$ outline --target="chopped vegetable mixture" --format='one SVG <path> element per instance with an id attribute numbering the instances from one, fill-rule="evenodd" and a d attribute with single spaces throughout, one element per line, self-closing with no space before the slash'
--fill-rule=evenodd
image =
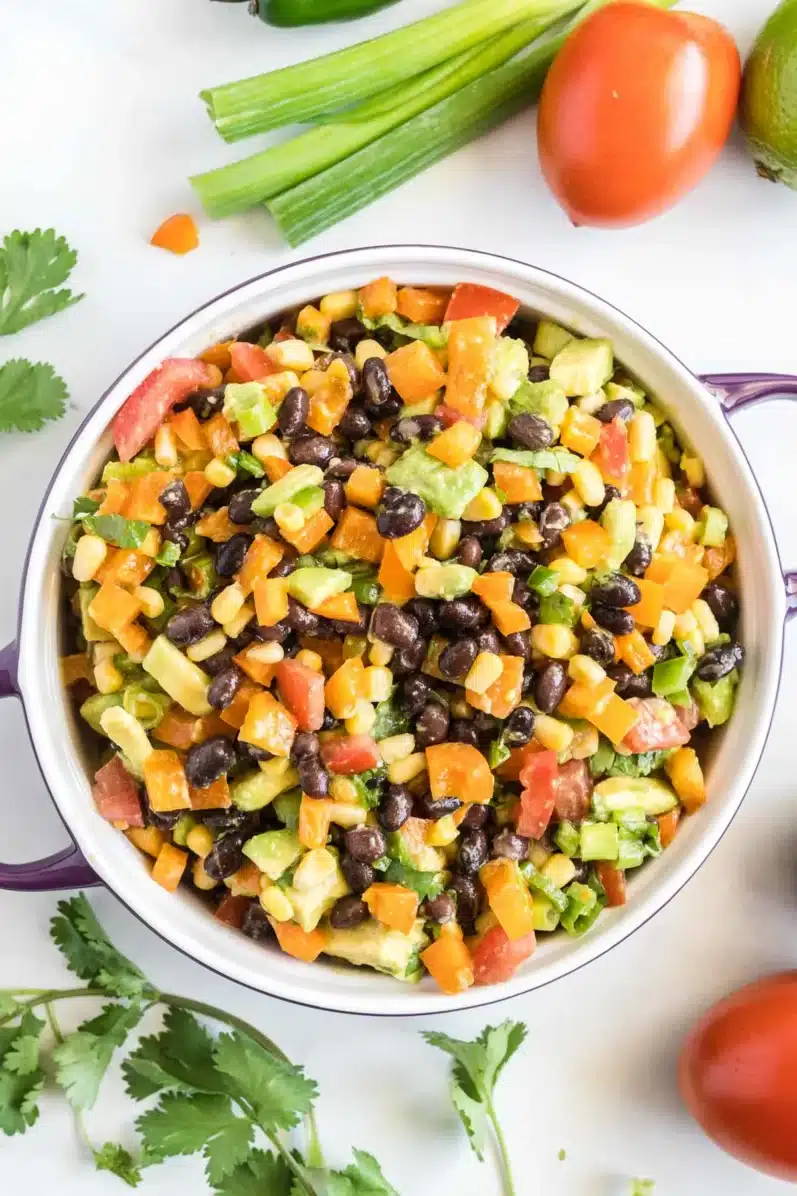
<path id="1" fill-rule="evenodd" d="M 217 918 L 305 962 L 327 955 L 415 982 L 427 971 L 446 994 L 506 980 L 533 954 L 540 933 L 584 934 L 606 906 L 622 906 L 632 872 L 672 843 L 680 822 L 707 800 L 700 758 L 708 735 L 731 716 L 744 651 L 734 635 L 739 609 L 731 570 L 736 552 L 725 513 L 710 502 L 701 459 L 680 444 L 664 412 L 615 361 L 610 340 L 584 338 L 524 311 L 512 297 L 466 282 L 447 292 L 379 278 L 357 290 L 332 294 L 190 360 L 168 359 L 136 389 L 113 421 L 116 455 L 76 506 L 63 557 L 73 646 L 62 671 L 99 752 L 93 791 L 97 809 L 152 861 L 153 880 L 173 892 L 182 882 L 204 893 Z"/>

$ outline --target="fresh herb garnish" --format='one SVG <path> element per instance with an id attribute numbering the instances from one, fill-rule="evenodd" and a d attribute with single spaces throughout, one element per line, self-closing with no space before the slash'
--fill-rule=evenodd
<path id="1" fill-rule="evenodd" d="M 66 384 L 50 364 L 42 362 L 33 363 L 17 357 L 0 366 L 0 431 L 32 432 L 41 429 L 45 423 L 62 417 L 65 411 L 68 394 Z"/>
<path id="2" fill-rule="evenodd" d="M 356 789 L 357 801 L 367 809 L 374 809 L 378 805 L 382 795 L 381 790 L 381 784 L 386 775 L 386 768 L 382 765 L 362 773 L 349 775 L 349 779 Z"/>
<path id="3" fill-rule="evenodd" d="M 542 624 L 561 624 L 569 627 L 573 627 L 578 617 L 579 612 L 572 599 L 558 591 L 551 594 L 544 595 L 540 598 L 538 621 Z"/>
<path id="4" fill-rule="evenodd" d="M 430 900 L 439 895 L 443 890 L 444 886 L 440 873 L 436 872 L 419 870 L 404 864 L 397 860 L 392 860 L 384 872 L 384 877 L 387 882 L 412 889 L 417 893 L 421 901 Z"/>
<path id="5" fill-rule="evenodd" d="M 146 538 L 151 529 L 149 524 L 141 520 L 130 520 L 118 514 L 110 515 L 85 515 L 82 520 L 84 528 L 88 531 L 100 537 L 107 542 L 121 548 L 134 549 L 139 548 Z"/>
<path id="6" fill-rule="evenodd" d="M 58 237 L 53 229 L 37 230 L 27 233 L 16 230 L 6 236 L 0 249 L 0 335 L 11 335 L 42 319 L 61 311 L 82 299 L 84 295 L 74 295 L 69 289 L 59 290 L 54 289 L 66 281 L 76 262 L 77 256 L 63 237 Z"/>
<path id="7" fill-rule="evenodd" d="M 239 451 L 230 455 L 227 459 L 227 464 L 238 472 L 242 472 L 247 473 L 256 478 L 261 478 L 265 476 L 265 470 L 258 459 L 252 454 L 244 450 Z"/>
<path id="8" fill-rule="evenodd" d="M 74 500 L 73 506 L 72 517 L 75 520 L 83 519 L 84 517 L 93 515 L 98 511 L 101 504 L 100 502 L 87 496 L 82 496 Z"/>
<path id="9" fill-rule="evenodd" d="M 162 543 L 160 550 L 156 556 L 156 562 L 163 567 L 170 568 L 177 564 L 181 556 L 181 550 L 178 544 L 172 541 L 166 541 Z"/>
<path id="10" fill-rule="evenodd" d="M 376 707 L 376 717 L 370 732 L 376 741 L 409 731 L 410 725 L 409 718 L 401 706 L 394 692 L 389 698 L 382 701 Z"/>
<path id="11" fill-rule="evenodd" d="M 507 462 L 534 468 L 538 470 L 552 470 L 557 472 L 568 473 L 578 466 L 582 459 L 566 449 L 556 448 L 537 450 L 518 450 L 498 448 L 491 455 L 491 462 Z"/>

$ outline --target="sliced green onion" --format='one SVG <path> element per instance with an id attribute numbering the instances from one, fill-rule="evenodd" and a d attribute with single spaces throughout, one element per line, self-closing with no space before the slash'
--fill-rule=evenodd
<path id="1" fill-rule="evenodd" d="M 218 131 L 227 142 L 291 123 L 307 121 L 383 91 L 446 60 L 527 19 L 561 15 L 562 0 L 481 0 L 466 0 L 456 6 L 388 34 L 312 60 L 202 91 L 201 96 Z"/>

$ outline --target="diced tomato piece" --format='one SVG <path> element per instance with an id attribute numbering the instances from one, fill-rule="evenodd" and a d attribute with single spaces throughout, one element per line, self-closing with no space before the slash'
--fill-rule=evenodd
<path id="1" fill-rule="evenodd" d="M 520 800 L 521 808 L 517 826 L 518 833 L 529 838 L 537 839 L 543 834 L 549 823 L 555 807 L 557 794 L 556 783 L 558 769 L 556 752 L 547 750 L 530 755 L 520 772 L 519 779 L 523 787 Z"/>
<path id="2" fill-rule="evenodd" d="M 555 795 L 555 810 L 557 821 L 567 820 L 577 822 L 585 817 L 589 809 L 592 786 L 592 782 L 586 762 L 581 760 L 571 760 L 559 767 L 554 785 Z"/>
<path id="3" fill-rule="evenodd" d="M 623 481 L 630 469 L 630 461 L 627 428 L 619 417 L 602 427 L 598 444 L 591 459 L 598 467 L 604 479 L 610 481 Z"/>
<path id="4" fill-rule="evenodd" d="M 325 765 L 335 774 L 349 775 L 367 771 L 378 766 L 381 759 L 377 745 L 373 738 L 367 735 L 352 735 L 329 741 L 321 746 L 321 756 Z"/>
<path id="5" fill-rule="evenodd" d="M 513 941 L 499 925 L 487 931 L 472 952 L 475 985 L 486 985 L 503 982 L 511 978 L 519 966 L 534 953 L 536 946 L 536 939 L 533 931 Z"/>
<path id="6" fill-rule="evenodd" d="M 282 701 L 293 715 L 302 731 L 318 731 L 323 724 L 325 707 L 324 692 L 325 679 L 322 672 L 316 671 L 292 659 L 283 659 L 277 666 L 276 675 Z"/>
<path id="7" fill-rule="evenodd" d="M 124 822 L 130 827 L 141 827 L 145 825 L 137 783 L 125 767 L 120 757 L 116 754 L 110 761 L 95 773 L 94 784 L 92 792 L 97 809 L 103 818 L 110 822 Z"/>
<path id="8" fill-rule="evenodd" d="M 484 413 L 476 414 L 466 414 L 456 411 L 442 403 L 435 408 L 435 413 L 441 421 L 443 428 L 447 428 L 460 421 L 465 420 L 481 430 L 484 426 L 486 422 L 486 416 Z"/>
<path id="9" fill-rule="evenodd" d="M 240 929 L 243 923 L 244 916 L 251 900 L 245 896 L 228 893 L 222 899 L 215 912 L 216 919 L 236 929 Z"/>
<path id="10" fill-rule="evenodd" d="M 608 906 L 612 907 L 623 906 L 626 902 L 626 876 L 623 870 L 605 861 L 599 861 L 596 866 L 597 875 L 606 893 Z"/>
<path id="11" fill-rule="evenodd" d="M 230 347 L 230 354 L 233 370 L 242 382 L 256 381 L 276 373 L 280 372 L 280 367 L 269 357 L 264 348 L 259 345 L 246 342 L 231 342 Z"/>
<path id="12" fill-rule="evenodd" d="M 700 720 L 700 713 L 696 702 L 690 695 L 689 700 L 689 706 L 683 706 L 674 702 L 673 704 L 680 721 L 687 731 L 693 730 L 697 725 Z"/>
<path id="13" fill-rule="evenodd" d="M 173 407 L 194 391 L 211 383 L 207 365 L 198 359 L 170 358 L 146 377 L 124 403 L 113 420 L 114 443 L 121 461 L 128 462 L 148 443 Z"/>
<path id="14" fill-rule="evenodd" d="M 646 699 L 633 698 L 627 699 L 628 704 L 635 708 L 638 716 L 637 721 L 622 741 L 624 746 L 634 753 L 642 753 L 654 750 L 661 750 L 685 744 L 690 740 L 690 734 L 678 717 L 678 713 L 672 705 L 664 699 L 654 697 Z"/>
<path id="15" fill-rule="evenodd" d="M 488 287 L 470 283 L 461 283 L 456 286 L 454 290 L 445 313 L 444 322 L 472 317 L 491 316 L 495 318 L 497 332 L 501 333 L 512 320 L 520 307 L 519 301 L 508 295 Z"/>

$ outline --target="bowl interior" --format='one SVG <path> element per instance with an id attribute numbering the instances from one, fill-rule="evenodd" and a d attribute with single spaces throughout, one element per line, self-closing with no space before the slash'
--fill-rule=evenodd
<path id="1" fill-rule="evenodd" d="M 123 901 L 167 940 L 219 972 L 274 995 L 329 1009 L 384 1014 L 427 1013 L 482 1004 L 539 986 L 595 958 L 640 925 L 681 887 L 722 835 L 749 784 L 766 739 L 779 676 L 784 598 L 779 565 L 766 510 L 747 463 L 716 405 L 686 368 L 622 313 L 564 280 L 520 263 L 466 251 L 399 246 L 349 252 L 295 264 L 244 284 L 194 313 L 143 354 L 108 391 L 75 437 L 44 501 L 31 549 L 23 592 L 20 678 L 33 740 L 46 781 L 63 816 L 92 867 Z M 205 905 L 185 888 L 171 896 L 151 882 L 141 855 L 93 810 L 84 750 L 73 713 L 61 687 L 58 667 L 60 582 L 59 559 L 66 526 L 56 519 L 69 514 L 73 498 L 94 482 L 111 448 L 108 422 L 137 384 L 166 356 L 191 356 L 287 308 L 330 291 L 358 286 L 384 273 L 405 284 L 451 285 L 467 280 L 503 289 L 518 297 L 529 315 L 545 315 L 583 334 L 611 337 L 617 359 L 642 382 L 667 413 L 683 438 L 703 456 L 713 494 L 729 515 L 738 544 L 746 665 L 731 729 L 716 736 L 708 772 L 709 803 L 697 816 L 686 820 L 673 846 L 629 879 L 629 904 L 605 913 L 583 941 L 560 934 L 542 937 L 535 956 L 506 984 L 451 997 L 438 993 L 430 980 L 414 987 L 362 970 L 322 962 L 311 968 L 273 950 L 265 950 L 211 918 Z"/>

